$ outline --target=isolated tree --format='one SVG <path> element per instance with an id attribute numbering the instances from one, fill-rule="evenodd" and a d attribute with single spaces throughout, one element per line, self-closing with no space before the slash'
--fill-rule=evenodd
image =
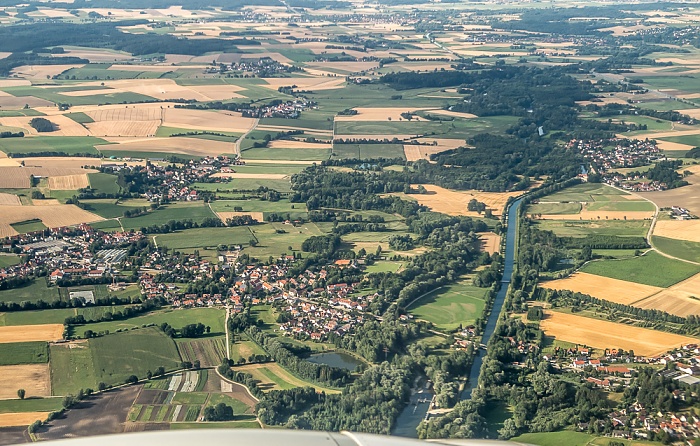
<path id="1" fill-rule="evenodd" d="M 26 392 L 25 391 L 24 389 L 18 389 L 17 392 L 17 396 L 21 399 L 23 400 L 25 397 Z"/>

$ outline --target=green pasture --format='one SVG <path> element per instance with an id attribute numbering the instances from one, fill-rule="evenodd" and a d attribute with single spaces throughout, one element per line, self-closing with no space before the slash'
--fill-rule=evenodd
<path id="1" fill-rule="evenodd" d="M 582 271 L 587 273 L 659 287 L 667 287 L 686 279 L 700 271 L 700 266 L 695 265 L 676 260 L 670 259 L 652 251 L 643 256 L 622 260 L 604 260 L 591 262 L 582 268 Z"/>

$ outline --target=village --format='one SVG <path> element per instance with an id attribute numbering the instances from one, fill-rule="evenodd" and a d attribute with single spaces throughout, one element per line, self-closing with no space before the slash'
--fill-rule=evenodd
<path id="1" fill-rule="evenodd" d="M 593 350 L 584 346 L 555 347 L 552 353 L 542 355 L 543 360 L 548 361 L 555 368 L 578 375 L 580 380 L 596 389 L 611 393 L 622 394 L 632 385 L 637 385 L 635 378 L 639 377 L 638 367 L 654 366 L 658 371 L 654 372 L 658 379 L 670 380 L 689 385 L 700 384 L 700 347 L 696 344 L 687 344 L 673 351 L 653 357 L 636 356 L 633 352 L 612 348 L 601 351 L 599 356 L 595 356 Z M 613 438 L 630 439 L 657 439 L 666 434 L 673 440 L 691 440 L 700 436 L 700 418 L 692 413 L 670 411 L 651 413 L 638 401 L 627 407 L 611 412 L 605 420 L 597 420 L 596 425 L 592 425 L 588 422 L 582 422 L 577 425 L 580 431 L 601 433 L 605 432 Z M 691 392 L 682 388 L 674 383 L 668 397 L 672 401 L 684 402 L 691 397 Z"/>

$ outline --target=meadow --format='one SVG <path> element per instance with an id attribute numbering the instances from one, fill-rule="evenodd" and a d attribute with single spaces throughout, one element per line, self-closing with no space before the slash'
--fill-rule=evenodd
<path id="1" fill-rule="evenodd" d="M 465 326 L 473 324 L 477 318 L 482 316 L 485 305 L 484 297 L 487 289 L 473 286 L 469 284 L 470 280 L 466 279 L 455 284 L 444 287 L 427 294 L 409 306 L 408 309 L 416 318 L 425 320 L 433 323 L 440 329 L 447 331 L 455 330 L 460 326 Z"/>
<path id="2" fill-rule="evenodd" d="M 115 194 L 120 192 L 120 187 L 116 184 L 117 176 L 103 173 L 92 173 L 88 175 L 90 187 L 100 193 Z"/>
<path id="3" fill-rule="evenodd" d="M 567 188 L 550 195 L 540 200 L 542 201 L 553 202 L 585 202 L 598 201 L 602 199 L 605 199 L 604 196 L 625 195 L 630 195 L 627 193 L 602 184 L 590 183 L 584 183 Z"/>
<path id="4" fill-rule="evenodd" d="M 163 205 L 156 210 L 140 216 L 131 218 L 123 218 L 121 221 L 124 228 L 128 230 L 133 229 L 137 230 L 143 227 L 154 225 L 162 225 L 171 220 L 179 221 L 180 220 L 191 220 L 200 224 L 205 218 L 218 218 L 206 204 L 201 201 L 195 202 L 179 202 Z"/>
<path id="5" fill-rule="evenodd" d="M 603 260 L 590 262 L 583 267 L 581 271 L 592 274 L 654 286 L 665 288 L 688 278 L 700 271 L 700 266 L 670 259 L 652 251 L 643 256 L 639 256 L 631 259 L 617 260 Z"/>
<path id="6" fill-rule="evenodd" d="M 107 331 L 113 334 L 117 330 L 130 330 L 134 329 L 133 334 L 142 331 L 147 332 L 151 330 L 150 328 L 139 328 L 145 325 L 155 324 L 157 326 L 166 322 L 176 329 L 179 329 L 188 324 L 197 323 L 202 323 L 206 326 L 211 327 L 211 331 L 210 336 L 220 335 L 225 333 L 224 328 L 224 310 L 217 308 L 195 308 L 186 310 L 170 309 L 165 309 L 156 311 L 143 315 L 124 320 L 116 321 L 109 321 L 83 325 L 79 326 L 75 326 L 75 334 L 82 337 L 87 329 L 94 332 Z"/>
<path id="7" fill-rule="evenodd" d="M 0 366 L 26 364 L 38 364 L 47 363 L 49 359 L 48 343 L 44 342 L 18 342 L 16 343 L 0 343 Z"/>
<path id="8" fill-rule="evenodd" d="M 238 227 L 218 228 L 202 228 L 179 231 L 167 234 L 156 235 L 158 244 L 176 250 L 190 250 L 200 248 L 216 248 L 219 244 L 232 245 L 247 245 L 253 237 L 250 228 L 243 226 Z"/>
<path id="9" fill-rule="evenodd" d="M 29 284 L 25 286 L 8 290 L 0 290 L 0 302 L 13 303 L 20 303 L 24 301 L 36 302 L 40 300 L 47 302 L 52 302 L 61 299 L 57 287 L 48 288 L 44 278 L 38 278 L 40 279 L 35 279 Z"/>
<path id="10" fill-rule="evenodd" d="M 162 333 L 159 329 L 151 327 L 122 333 L 112 334 L 89 340 L 89 346 L 93 360 L 95 373 L 98 380 L 111 384 L 121 383 L 132 374 L 144 378 L 148 370 L 153 371 L 162 366 L 167 370 L 173 370 L 180 366 L 181 359 L 173 340 Z"/>
<path id="11" fill-rule="evenodd" d="M 27 154 L 43 152 L 63 152 L 70 156 L 85 153 L 95 156 L 99 156 L 99 151 L 94 147 L 97 145 L 111 144 L 103 139 L 87 136 L 35 136 L 37 137 L 13 138 L 8 138 L 0 139 L 0 150 L 8 154 Z M 89 158 L 86 162 L 90 162 Z"/>
<path id="12" fill-rule="evenodd" d="M 539 230 L 552 231 L 558 236 L 563 237 L 586 237 L 590 235 L 598 235 L 628 237 L 644 237 L 648 231 L 651 222 L 644 220 L 573 220 L 537 220 L 533 221 L 533 225 Z"/>
<path id="13" fill-rule="evenodd" d="M 393 158 L 405 159 L 404 148 L 402 144 L 335 144 L 333 150 L 331 159 L 352 159 Z"/>
<path id="14" fill-rule="evenodd" d="M 13 413 L 36 412 L 47 412 L 58 411 L 62 409 L 62 398 L 27 398 L 22 400 L 16 399 L 0 400 L 0 413 Z"/>
<path id="15" fill-rule="evenodd" d="M 700 263 L 700 243 L 690 241 L 673 239 L 659 236 L 653 236 L 652 241 L 655 248 L 664 253 L 678 258 L 698 263 Z"/>

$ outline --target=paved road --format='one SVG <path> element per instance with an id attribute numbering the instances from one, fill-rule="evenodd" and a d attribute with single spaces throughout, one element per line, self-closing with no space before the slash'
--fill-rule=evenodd
<path id="1" fill-rule="evenodd" d="M 256 118 L 254 122 L 252 127 L 245 133 L 236 141 L 234 149 L 236 154 L 240 157 L 241 155 L 241 149 L 240 147 L 242 142 L 251 132 L 255 130 L 259 123 L 259 118 Z"/>

